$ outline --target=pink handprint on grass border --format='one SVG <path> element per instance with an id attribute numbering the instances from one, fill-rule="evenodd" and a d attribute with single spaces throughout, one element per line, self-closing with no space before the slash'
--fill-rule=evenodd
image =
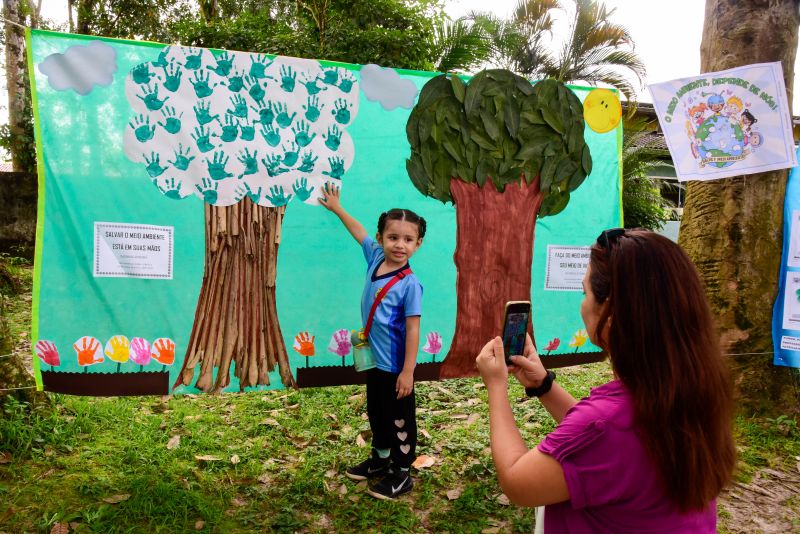
<path id="1" fill-rule="evenodd" d="M 131 351 L 130 360 L 135 363 L 140 365 L 140 371 L 142 371 L 144 366 L 149 364 L 151 356 L 150 345 L 146 339 L 139 337 L 131 339 Z"/>
<path id="2" fill-rule="evenodd" d="M 51 371 L 56 366 L 60 366 L 60 357 L 57 348 L 53 342 L 45 340 L 40 340 L 35 344 L 34 350 L 39 358 L 45 363 L 51 366 Z"/>
<path id="3" fill-rule="evenodd" d="M 433 362 L 437 361 L 436 360 L 436 355 L 441 351 L 442 347 L 442 336 L 438 332 L 432 331 L 427 334 L 426 338 L 427 340 L 425 345 L 422 349 L 422 351 L 431 354 L 433 357 Z"/>
<path id="4" fill-rule="evenodd" d="M 352 345 L 349 331 L 345 329 L 341 329 L 334 332 L 328 347 L 328 351 L 334 353 L 342 358 L 342 366 L 345 366 L 345 357 L 352 351 Z"/>

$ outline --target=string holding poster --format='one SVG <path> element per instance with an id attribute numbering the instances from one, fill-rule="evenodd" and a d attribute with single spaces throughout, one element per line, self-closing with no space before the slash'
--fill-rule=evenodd
<path id="1" fill-rule="evenodd" d="M 788 107 L 781 63 L 775 62 L 747 66 L 649 85 L 656 112 L 674 163 L 678 180 L 710 180 L 787 168 L 797 165 L 792 132 L 791 117 Z"/>

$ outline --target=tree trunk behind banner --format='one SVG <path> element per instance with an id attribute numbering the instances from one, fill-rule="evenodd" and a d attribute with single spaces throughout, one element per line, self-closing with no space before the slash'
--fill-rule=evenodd
<path id="1" fill-rule="evenodd" d="M 200 365 L 199 376 L 194 386 L 203 391 L 219 392 L 229 384 L 230 365 L 235 362 L 235 376 L 239 379 L 240 388 L 270 384 L 268 374 L 277 364 L 283 384 L 288 387 L 295 386 L 277 315 L 276 294 L 277 255 L 283 216 L 285 208 L 269 208 L 256 205 L 246 199 L 234 205 L 225 207 L 205 205 L 206 221 L 206 259 L 204 275 L 189 344 L 181 371 L 174 386 L 191 384 L 196 366 Z"/>
<path id="2" fill-rule="evenodd" d="M 535 222 L 543 198 L 537 178 L 532 184 L 508 185 L 501 194 L 489 182 L 483 187 L 453 179 L 450 184 L 457 215 L 457 242 L 454 258 L 457 269 L 457 304 L 456 327 L 450 349 L 442 364 L 440 378 L 476 376 L 475 358 L 485 343 L 500 333 L 503 325 L 505 302 L 513 300 L 529 301 Z M 529 318 L 527 331 L 532 334 L 532 326 Z"/>
<path id="3" fill-rule="evenodd" d="M 797 401 L 792 386 L 792 369 L 773 366 L 771 327 L 772 309 L 777 290 L 782 240 L 783 203 L 788 172 L 783 170 L 708 182 L 689 181 L 680 232 L 680 242 L 700 270 L 713 311 L 717 318 L 723 352 L 728 353 L 743 405 L 750 411 L 783 412 L 797 410 Z M 707 0 L 701 52 L 701 72 L 710 72 L 756 63 L 781 61 L 790 105 L 792 100 L 792 86 L 800 20 L 796 0 L 740 2 L 732 0 Z"/>

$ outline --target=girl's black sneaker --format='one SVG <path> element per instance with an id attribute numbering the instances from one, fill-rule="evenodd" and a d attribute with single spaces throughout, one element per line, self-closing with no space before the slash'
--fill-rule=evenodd
<path id="1" fill-rule="evenodd" d="M 393 499 L 410 491 L 413 487 L 413 481 L 410 475 L 410 469 L 389 468 L 386 476 L 367 490 L 367 492 L 374 497 L 381 499 Z"/>
<path id="2" fill-rule="evenodd" d="M 376 451 L 373 449 L 370 457 L 366 460 L 353 467 L 347 468 L 345 475 L 351 479 L 359 481 L 371 478 L 381 477 L 387 474 L 391 462 L 390 458 L 380 458 Z"/>

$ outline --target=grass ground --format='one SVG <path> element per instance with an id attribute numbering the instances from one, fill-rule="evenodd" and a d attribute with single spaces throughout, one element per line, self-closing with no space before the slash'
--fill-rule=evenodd
<path id="1" fill-rule="evenodd" d="M 369 439 L 363 387 L 347 387 L 216 396 L 93 398 L 54 396 L 55 410 L 40 410 L 7 401 L 0 416 L 0 532 L 51 532 L 57 524 L 78 532 L 335 532 L 368 531 L 531 532 L 533 512 L 510 505 L 499 490 L 488 447 L 488 424 L 485 389 L 477 379 L 465 379 L 434 383 L 421 383 L 417 386 L 420 438 L 418 453 L 434 458 L 434 464 L 415 472 L 415 491 L 395 502 L 378 501 L 365 494 L 364 487 L 343 477 L 344 468 L 366 457 Z M 763 478 L 765 472 L 796 474 L 800 466 L 800 432 L 792 419 L 738 419 L 736 425 L 741 465 L 734 491 L 770 491 Z M 521 387 L 512 385 L 514 410 L 526 440 L 533 445 L 555 425 L 537 401 L 525 399 Z M 575 395 L 582 396 L 611 377 L 607 363 L 562 370 L 558 381 Z M 742 510 L 734 494 L 720 501 L 721 532 L 742 532 Z M 796 488 L 769 513 L 787 518 L 781 524 L 800 533 L 800 502 Z M 17 299 L 7 307 L 14 336 L 23 342 L 29 320 L 30 300 Z M 29 284 L 29 274 L 22 270 L 23 283 Z"/>

